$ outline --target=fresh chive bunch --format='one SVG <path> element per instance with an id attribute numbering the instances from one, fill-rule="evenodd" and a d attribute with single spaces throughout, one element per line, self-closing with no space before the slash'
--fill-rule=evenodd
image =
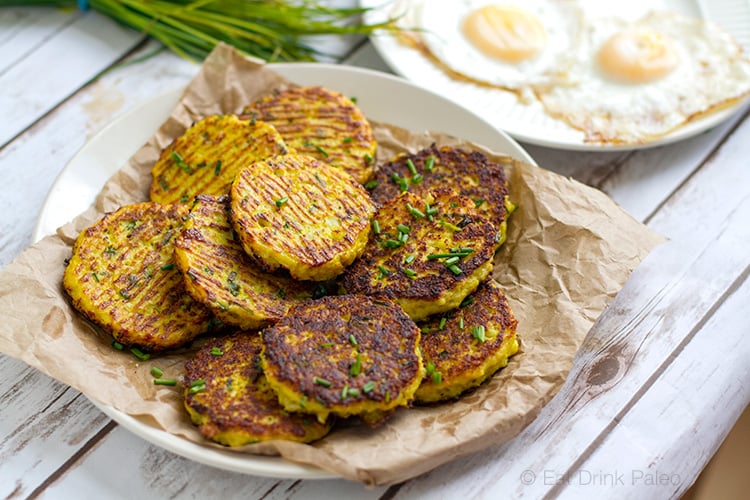
<path id="1" fill-rule="evenodd" d="M 88 0 L 88 7 L 124 25 L 151 36 L 182 57 L 197 61 L 203 60 L 216 45 L 223 42 L 233 46 L 241 52 L 268 61 L 313 61 L 322 54 L 307 44 L 303 38 L 311 36 L 355 34 L 368 35 L 379 29 L 393 29 L 389 21 L 371 25 L 362 24 L 360 17 L 368 8 L 340 8 L 326 7 L 318 2 L 304 0 Z M 77 0 L 0 0 L 0 6 L 28 6 L 77 7 Z"/>

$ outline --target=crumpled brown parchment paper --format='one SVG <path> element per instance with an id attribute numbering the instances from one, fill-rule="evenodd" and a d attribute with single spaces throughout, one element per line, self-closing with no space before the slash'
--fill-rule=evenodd
<path id="1" fill-rule="evenodd" d="M 662 238 L 632 218 L 603 193 L 544 169 L 493 154 L 490 150 L 438 133 L 415 133 L 375 122 L 379 161 L 406 149 L 414 151 L 431 144 L 479 147 L 506 165 L 513 200 L 520 206 L 510 219 L 508 239 L 496 257 L 494 277 L 503 286 L 516 315 L 523 350 L 487 383 L 453 403 L 399 410 L 387 424 L 374 430 L 354 423 L 340 426 L 324 439 L 311 445 L 281 442 L 246 446 L 239 453 L 279 454 L 292 461 L 308 464 L 369 485 L 396 483 L 414 477 L 448 461 L 509 440 L 531 422 L 562 385 L 572 365 L 574 356 L 594 321 L 622 287 L 631 272 Z M 107 183 L 93 207 L 57 232 L 28 248 L 0 273 L 0 351 L 20 359 L 99 402 L 138 418 L 141 422 L 213 448 L 196 431 L 182 407 L 181 387 L 154 387 L 149 370 L 154 364 L 164 370 L 166 377 L 179 377 L 190 350 L 139 362 L 134 356 L 112 349 L 109 338 L 98 333 L 71 308 L 61 287 L 62 274 L 76 234 L 104 214 L 122 205 L 147 199 L 151 166 L 162 149 L 197 118 L 212 114 L 233 112 L 285 82 L 278 74 L 222 45 L 207 58 L 195 79 L 190 83 L 176 109 L 151 140 Z"/>

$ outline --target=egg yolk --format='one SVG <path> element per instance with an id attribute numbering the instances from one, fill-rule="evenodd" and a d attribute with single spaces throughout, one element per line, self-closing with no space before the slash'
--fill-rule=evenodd
<path id="1" fill-rule="evenodd" d="M 597 57 L 598 63 L 605 73 L 614 79 L 629 83 L 646 83 L 657 80 L 667 75 L 677 66 L 678 58 L 672 42 L 669 38 L 662 34 L 652 30 L 632 30 L 618 33 L 605 42 L 599 51 Z"/>
<path id="2" fill-rule="evenodd" d="M 468 40 L 484 53 L 492 57 L 511 63 L 516 63 L 533 56 L 546 45 L 547 37 L 545 30 L 538 18 L 526 11 L 511 6 L 487 5 L 468 13 L 462 28 Z"/>

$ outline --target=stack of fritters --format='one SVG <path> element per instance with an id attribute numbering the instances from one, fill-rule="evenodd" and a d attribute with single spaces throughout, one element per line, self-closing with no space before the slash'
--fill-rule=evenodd
<path id="1" fill-rule="evenodd" d="M 242 116 L 211 116 L 198 121 L 164 150 L 154 166 L 150 202 L 127 206 L 107 216 L 78 237 L 63 282 L 76 308 L 123 344 L 154 352 L 183 346 L 218 324 L 235 330 L 213 338 L 186 365 L 184 406 L 205 437 L 231 447 L 275 438 L 308 442 L 325 436 L 335 418 L 357 417 L 371 425 L 383 422 L 396 408 L 454 398 L 485 381 L 518 350 L 515 319 L 499 286 L 491 278 L 496 248 L 505 240 L 507 217 L 512 210 L 503 165 L 489 161 L 483 153 L 433 145 L 421 152 L 401 154 L 377 168 L 374 163 L 375 143 L 367 120 L 351 100 L 320 86 L 278 91 L 244 108 Z"/>

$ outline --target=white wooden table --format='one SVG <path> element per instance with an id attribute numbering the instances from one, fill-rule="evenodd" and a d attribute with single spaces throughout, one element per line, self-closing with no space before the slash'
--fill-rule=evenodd
<path id="1" fill-rule="evenodd" d="M 669 146 L 635 152 L 598 153 L 568 152 L 524 145 L 540 165 L 603 190 L 640 221 L 671 239 L 648 256 L 592 329 L 562 390 L 523 433 L 509 443 L 450 463 L 404 484 L 370 489 L 346 480 L 281 480 L 237 474 L 194 463 L 148 443 L 108 419 L 81 394 L 14 359 L 0 355 L 0 497 L 91 498 L 401 498 L 424 497 L 456 498 L 547 497 L 578 498 L 677 498 L 691 485 L 750 400 L 750 205 L 750 122 L 747 106 L 726 123 L 692 139 Z M 159 46 L 94 14 L 16 8 L 0 11 L 0 191 L 0 268 L 4 267 L 28 246 L 48 189 L 71 157 L 103 126 L 147 98 L 188 82 L 199 68 L 165 51 L 141 60 Z M 342 63 L 389 71 L 367 40 L 353 38 L 332 43 Z"/>

